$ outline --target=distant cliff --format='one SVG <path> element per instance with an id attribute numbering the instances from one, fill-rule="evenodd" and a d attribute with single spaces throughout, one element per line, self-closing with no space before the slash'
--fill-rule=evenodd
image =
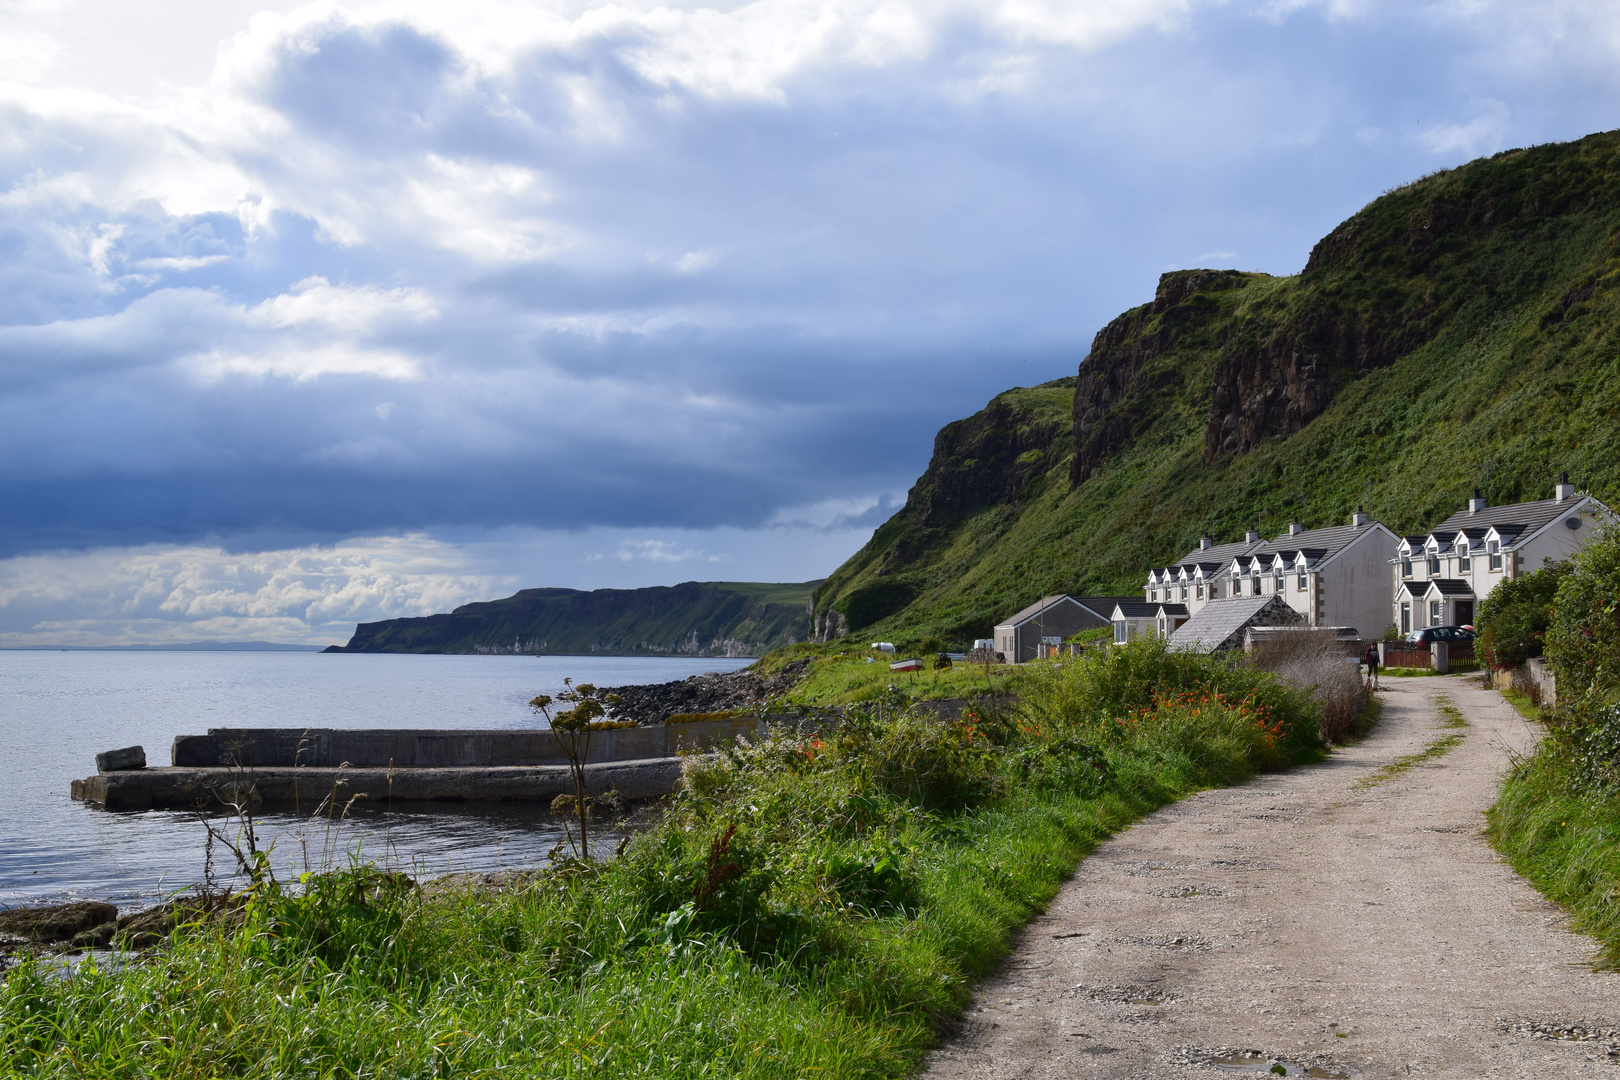
<path id="1" fill-rule="evenodd" d="M 674 586 L 623 590 L 603 589 L 589 592 L 556 588 L 526 589 L 504 599 L 467 604 L 449 613 L 360 624 L 348 645 L 329 647 L 328 652 L 385 653 L 756 656 L 777 647 L 808 639 L 810 632 L 809 600 L 817 581 L 797 584 L 690 582 Z"/>
<path id="2" fill-rule="evenodd" d="M 1074 376 L 997 395 L 981 412 L 940 430 L 929 466 L 898 513 L 816 590 L 814 632 L 822 639 L 853 633 L 935 648 L 964 648 L 1001 618 L 1049 593 L 1109 595 L 1137 593 L 1149 568 L 1186 552 L 1205 534 L 1226 542 L 1255 527 L 1274 535 L 1295 519 L 1313 527 L 1343 522 L 1360 505 L 1398 532 L 1424 529 L 1461 507 L 1476 489 L 1493 503 L 1548 497 L 1558 473 L 1612 504 L 1620 494 L 1620 131 L 1499 154 L 1429 176 L 1378 197 L 1318 242 L 1299 274 L 1285 277 L 1226 269 L 1179 270 L 1162 275 L 1152 301 L 1123 313 L 1100 331 Z"/>

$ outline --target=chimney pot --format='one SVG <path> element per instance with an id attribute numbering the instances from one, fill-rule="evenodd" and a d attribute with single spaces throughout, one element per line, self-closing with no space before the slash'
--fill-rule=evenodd
<path id="1" fill-rule="evenodd" d="M 1300 522 L 1292 522 L 1289 524 L 1288 531 L 1289 535 L 1296 535 L 1305 531 L 1305 527 Z"/>
<path id="2" fill-rule="evenodd" d="M 1483 498 L 1477 488 L 1474 495 L 1469 499 L 1468 506 L 1468 513 L 1473 514 L 1481 512 L 1487 508 L 1487 500 Z"/>
<path id="3" fill-rule="evenodd" d="M 1200 550 L 1208 550 L 1214 546 L 1212 538 L 1206 535 L 1206 536 L 1201 537 L 1199 545 Z"/>
<path id="4" fill-rule="evenodd" d="M 1567 471 L 1561 474 L 1559 481 L 1555 488 L 1555 497 L 1558 501 L 1562 501 L 1570 499 L 1574 497 L 1576 493 L 1574 486 L 1568 482 L 1568 476 Z"/>
<path id="5" fill-rule="evenodd" d="M 1355 527 L 1361 527 L 1371 524 L 1371 517 L 1359 506 L 1356 511 L 1352 514 L 1350 524 Z"/>
<path id="6" fill-rule="evenodd" d="M 1261 537 L 1260 533 L 1254 530 L 1248 530 L 1245 535 L 1245 542 L 1250 543 L 1255 543 L 1260 541 Z"/>

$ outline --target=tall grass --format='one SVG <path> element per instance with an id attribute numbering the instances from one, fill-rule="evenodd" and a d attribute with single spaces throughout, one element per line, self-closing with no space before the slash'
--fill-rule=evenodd
<path id="1" fill-rule="evenodd" d="M 656 825 L 610 863 L 559 862 L 524 887 L 500 891 L 422 889 L 403 878 L 361 866 L 310 878 L 300 890 L 262 880 L 239 929 L 200 925 L 127 967 L 85 966 L 66 979 L 26 961 L 0 981 L 0 1073 L 46 1077 L 643 1077 L 894 1077 L 909 1074 L 979 979 L 1004 956 L 1014 931 L 1046 904 L 1087 851 L 1130 820 L 1187 792 L 1311 758 L 1319 749 L 1315 704 L 1270 675 L 1141 644 L 1027 672 L 1020 712 L 972 712 L 945 722 L 893 702 L 873 702 L 820 736 L 781 736 L 687 763 L 686 782 Z"/>

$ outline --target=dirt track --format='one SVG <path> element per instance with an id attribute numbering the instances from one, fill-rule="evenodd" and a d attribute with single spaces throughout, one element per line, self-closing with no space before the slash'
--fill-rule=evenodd
<path id="1" fill-rule="evenodd" d="M 1279 1062 L 1292 1075 L 1374 1077 L 1620 1077 L 1620 975 L 1592 972 L 1593 942 L 1566 930 L 1564 917 L 1500 860 L 1481 833 L 1510 750 L 1523 754 L 1536 735 L 1500 697 L 1471 678 L 1385 679 L 1383 722 L 1372 737 L 1316 766 L 1197 796 L 1159 811 L 1098 849 L 1023 937 L 1004 971 L 984 984 L 960 1029 L 930 1058 L 926 1078 L 1206 1078 L 1266 1074 Z M 1448 695 L 1469 722 L 1461 741 L 1444 754 L 1390 775 L 1379 770 L 1456 732 L 1442 727 L 1436 695 Z"/>

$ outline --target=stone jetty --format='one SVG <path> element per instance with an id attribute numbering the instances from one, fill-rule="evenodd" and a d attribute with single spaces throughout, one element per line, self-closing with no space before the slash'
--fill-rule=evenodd
<path id="1" fill-rule="evenodd" d="M 145 767 L 145 753 L 136 747 L 97 756 L 98 773 L 72 783 L 71 797 L 109 809 L 204 808 L 230 803 L 314 805 L 335 790 L 343 801 L 360 794 L 369 802 L 549 800 L 573 790 L 565 752 L 549 729 L 455 730 L 431 729 L 213 728 L 203 735 L 178 736 L 172 743 L 170 767 Z M 679 780 L 681 755 L 761 735 L 767 722 L 751 716 L 678 724 L 620 728 L 593 732 L 586 766 L 587 788 L 593 793 L 616 791 L 627 800 L 651 799 L 673 791 Z M 768 723 L 798 722 L 795 714 L 781 714 Z"/>

